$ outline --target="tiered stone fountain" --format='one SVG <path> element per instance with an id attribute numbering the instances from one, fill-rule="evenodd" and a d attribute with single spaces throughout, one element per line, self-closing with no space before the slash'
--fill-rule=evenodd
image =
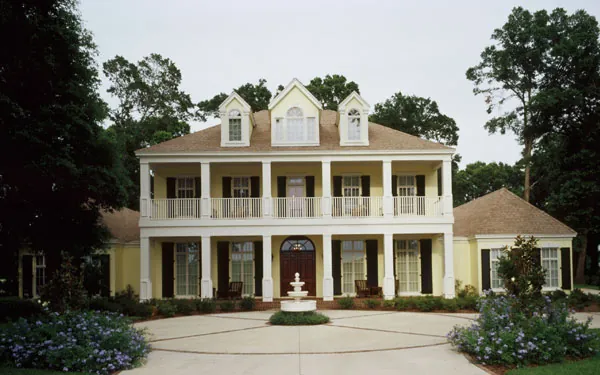
<path id="1" fill-rule="evenodd" d="M 281 310 L 287 312 L 303 312 L 316 311 L 316 300 L 307 300 L 303 301 L 302 298 L 307 296 L 308 291 L 302 291 L 302 286 L 306 283 L 300 281 L 300 277 L 299 273 L 295 273 L 295 281 L 289 283 L 295 290 L 288 292 L 288 296 L 295 298 L 291 301 L 281 301 Z"/>

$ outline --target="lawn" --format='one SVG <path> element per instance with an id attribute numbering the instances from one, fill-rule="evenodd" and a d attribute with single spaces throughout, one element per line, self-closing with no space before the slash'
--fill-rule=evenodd
<path id="1" fill-rule="evenodd" d="M 596 290 L 600 289 L 600 287 L 596 285 L 582 284 L 575 284 L 574 287 L 580 289 L 591 289 Z"/>

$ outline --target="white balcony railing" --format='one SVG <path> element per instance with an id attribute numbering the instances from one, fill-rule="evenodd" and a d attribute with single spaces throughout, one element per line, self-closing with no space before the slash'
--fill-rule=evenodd
<path id="1" fill-rule="evenodd" d="M 332 216 L 337 217 L 379 217 L 383 216 L 383 202 L 382 197 L 334 197 L 332 200 Z"/>
<path id="2" fill-rule="evenodd" d="M 275 218 L 311 218 L 322 217 L 322 202 L 321 197 L 290 197 L 288 198 L 272 198 L 273 206 L 272 216 Z"/>
<path id="3" fill-rule="evenodd" d="M 394 198 L 394 216 L 441 216 L 443 211 L 443 197 L 406 196 L 398 196 Z"/>
<path id="4" fill-rule="evenodd" d="M 201 217 L 201 199 L 189 198 L 182 198 L 178 199 L 156 199 L 152 200 L 151 219 L 155 220 L 174 219 L 197 219 Z"/>
<path id="5" fill-rule="evenodd" d="M 211 218 L 216 219 L 237 219 L 258 218 L 262 217 L 262 198 L 211 198 Z"/>

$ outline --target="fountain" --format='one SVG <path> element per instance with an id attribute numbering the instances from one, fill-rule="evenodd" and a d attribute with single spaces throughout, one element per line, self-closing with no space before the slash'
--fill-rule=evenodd
<path id="1" fill-rule="evenodd" d="M 302 301 L 302 298 L 307 296 L 308 291 L 302 291 L 302 286 L 306 283 L 300 281 L 300 275 L 296 271 L 295 276 L 295 281 L 289 283 L 295 290 L 288 292 L 288 296 L 295 298 L 291 301 L 281 301 L 281 311 L 290 312 L 303 312 L 316 311 L 316 300 L 308 300 Z"/>

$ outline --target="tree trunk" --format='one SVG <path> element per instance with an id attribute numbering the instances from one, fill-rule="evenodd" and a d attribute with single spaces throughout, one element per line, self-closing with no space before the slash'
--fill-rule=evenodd
<path id="1" fill-rule="evenodd" d="M 577 266 L 575 274 L 574 281 L 577 284 L 585 284 L 585 265 L 586 261 L 587 243 L 587 234 L 583 234 L 581 240 L 581 250 L 578 255 Z"/>
<path id="2" fill-rule="evenodd" d="M 524 184 L 524 193 L 523 199 L 528 202 L 530 201 L 530 188 L 531 190 L 530 184 L 531 162 L 531 157 L 533 145 L 533 139 L 525 139 L 525 146 L 523 154 L 525 163 Z"/>

